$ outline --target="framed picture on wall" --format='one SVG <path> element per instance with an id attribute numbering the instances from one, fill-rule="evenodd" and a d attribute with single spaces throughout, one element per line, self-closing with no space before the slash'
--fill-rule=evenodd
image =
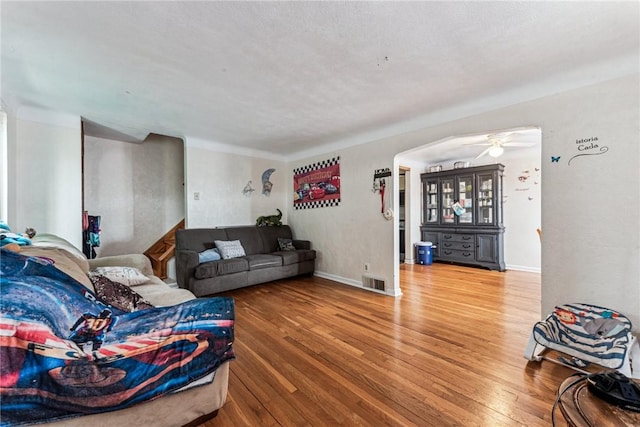
<path id="1" fill-rule="evenodd" d="M 305 209 L 323 207 L 338 206 L 341 200 L 340 191 L 340 169 L 339 156 L 335 158 L 294 169 L 293 174 L 293 190 L 294 200 L 293 204 L 295 209 Z"/>

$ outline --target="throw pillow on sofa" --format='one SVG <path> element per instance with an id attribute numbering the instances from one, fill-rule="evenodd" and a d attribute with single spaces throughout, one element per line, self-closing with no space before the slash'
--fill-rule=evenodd
<path id="1" fill-rule="evenodd" d="M 293 244 L 293 243 L 292 239 L 284 238 L 278 238 L 279 249 L 282 251 L 295 251 L 296 249 Z"/>
<path id="2" fill-rule="evenodd" d="M 210 249 L 208 249 L 199 253 L 199 263 L 201 264 L 206 262 L 219 260 L 221 259 L 221 255 L 218 249 L 214 248 Z"/>
<path id="3" fill-rule="evenodd" d="M 215 240 L 214 242 L 216 247 L 220 253 L 223 259 L 230 259 L 235 258 L 242 257 L 246 255 L 245 251 L 241 244 L 240 240 L 226 241 Z"/>
<path id="4" fill-rule="evenodd" d="M 145 309 L 154 308 L 154 306 L 137 293 L 124 284 L 113 281 L 102 275 L 96 274 L 91 276 L 91 280 L 94 286 L 96 294 L 99 300 L 106 304 L 126 312 L 131 312 Z"/>
<path id="5" fill-rule="evenodd" d="M 133 286 L 142 284 L 148 282 L 149 278 L 141 273 L 138 269 L 131 267 L 106 266 L 104 267 L 97 267 L 89 272 L 89 276 L 97 274 L 102 275 L 110 279 L 110 280 L 118 282 L 128 286 Z"/>

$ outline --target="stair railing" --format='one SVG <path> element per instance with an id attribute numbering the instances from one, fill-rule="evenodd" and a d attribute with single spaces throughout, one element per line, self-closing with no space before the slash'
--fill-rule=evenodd
<path id="1" fill-rule="evenodd" d="M 170 230 L 143 253 L 150 259 L 155 276 L 161 279 L 167 278 L 167 262 L 174 256 L 175 250 L 175 236 L 176 230 L 185 228 L 185 222 L 183 218 L 179 223 Z"/>

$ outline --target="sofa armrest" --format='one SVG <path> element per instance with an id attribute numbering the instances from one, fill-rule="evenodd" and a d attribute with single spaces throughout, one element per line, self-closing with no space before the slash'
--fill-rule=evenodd
<path id="1" fill-rule="evenodd" d="M 293 242 L 292 242 L 294 247 L 299 250 L 304 249 L 311 249 L 311 242 L 307 240 L 295 240 L 294 238 Z"/>
<path id="2" fill-rule="evenodd" d="M 150 260 L 144 254 L 129 254 L 125 255 L 107 256 L 88 260 L 90 269 L 94 269 L 97 267 L 113 266 L 128 267 L 132 267 L 137 269 L 146 276 L 153 276 L 154 274 Z"/>
<path id="3" fill-rule="evenodd" d="M 195 276 L 195 270 L 199 263 L 199 256 L 197 252 L 188 250 L 176 250 L 175 254 L 176 270 L 176 279 L 179 287 L 185 289 L 189 289 L 189 279 Z"/>

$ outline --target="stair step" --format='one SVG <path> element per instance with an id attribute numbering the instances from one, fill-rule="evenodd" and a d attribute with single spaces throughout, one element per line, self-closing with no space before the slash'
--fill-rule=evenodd
<path id="1" fill-rule="evenodd" d="M 176 230 L 184 228 L 185 224 L 184 219 L 170 230 L 148 249 L 143 253 L 150 259 L 154 273 L 157 276 L 161 279 L 167 279 L 167 262 L 174 256 L 175 250 L 175 234 Z"/>

